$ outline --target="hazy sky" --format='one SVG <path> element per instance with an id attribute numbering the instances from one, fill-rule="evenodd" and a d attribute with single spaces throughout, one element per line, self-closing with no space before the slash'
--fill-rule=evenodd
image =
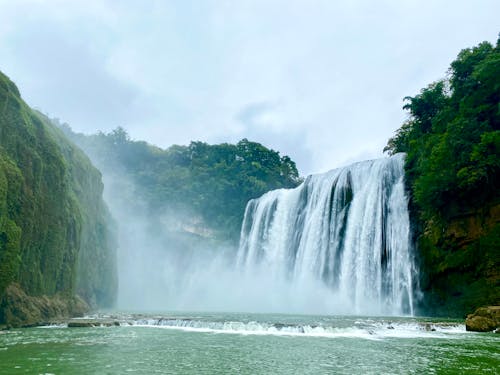
<path id="1" fill-rule="evenodd" d="M 212 143 L 235 142 L 243 138 L 257 141 L 292 157 L 302 173 L 320 172 L 354 161 L 381 156 L 387 140 L 405 119 L 402 97 L 417 94 L 421 88 L 445 75 L 449 64 L 462 48 L 473 46 L 484 40 L 495 42 L 500 31 L 500 1 L 380 0 L 307 1 L 279 0 L 192 1 L 0 0 L 0 69 L 16 82 L 28 104 L 68 123 L 77 131 L 88 133 L 124 126 L 133 139 L 141 139 L 163 147 L 200 140 Z"/>

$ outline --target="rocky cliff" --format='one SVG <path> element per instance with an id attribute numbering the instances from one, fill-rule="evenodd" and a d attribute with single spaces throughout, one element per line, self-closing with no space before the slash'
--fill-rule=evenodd
<path id="1" fill-rule="evenodd" d="M 422 310 L 425 314 L 433 315 L 464 316 L 478 307 L 500 303 L 500 204 L 496 203 L 489 203 L 478 209 L 450 217 L 440 223 L 428 222 L 423 233 L 419 236 L 417 244 L 420 253 L 422 278 L 421 285 L 424 295 Z"/>
<path id="2" fill-rule="evenodd" d="M 23 101 L 15 84 L 0 72 L 0 324 L 30 324 L 40 317 L 47 318 L 51 315 L 67 315 L 83 310 L 81 300 L 75 301 L 78 293 L 89 306 L 108 306 L 113 303 L 116 292 L 115 252 L 112 234 L 109 227 L 110 217 L 102 199 L 103 187 L 100 174 L 92 165 L 87 157 L 41 114 L 33 110 Z M 59 307 L 51 308 L 53 301 Z"/>
<path id="3" fill-rule="evenodd" d="M 495 45 L 488 42 L 483 42 L 472 48 L 463 49 L 451 64 L 446 78 L 435 82 L 423 89 L 415 97 L 406 97 L 404 109 L 409 110 L 409 118 L 389 141 L 386 150 L 391 153 L 407 152 L 406 171 L 416 245 L 420 263 L 421 285 L 423 293 L 421 313 L 435 315 L 462 316 L 480 306 L 500 304 L 500 110 L 500 38 Z"/>

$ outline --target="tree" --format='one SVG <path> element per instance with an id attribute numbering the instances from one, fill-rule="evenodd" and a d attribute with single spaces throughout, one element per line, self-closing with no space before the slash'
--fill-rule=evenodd
<path id="1" fill-rule="evenodd" d="M 272 189 L 296 187 L 301 181 L 295 163 L 287 156 L 281 157 L 279 153 L 258 143 L 243 139 L 235 145 L 226 143 L 215 145 L 194 141 L 187 146 L 174 145 L 164 150 L 141 141 L 132 141 L 124 129 L 120 127 L 107 134 L 103 133 L 87 136 L 64 129 L 65 133 L 93 157 L 102 166 L 125 175 L 133 181 L 137 191 L 138 199 L 146 203 L 152 215 L 159 215 L 166 210 L 188 213 L 192 216 L 200 216 L 206 224 L 222 239 L 237 241 L 246 204 L 251 199 L 256 198 Z"/>

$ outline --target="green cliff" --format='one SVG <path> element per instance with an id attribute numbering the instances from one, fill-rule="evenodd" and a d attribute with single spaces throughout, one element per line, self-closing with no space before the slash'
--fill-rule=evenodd
<path id="1" fill-rule="evenodd" d="M 392 153 L 407 152 L 406 168 L 412 220 L 420 265 L 421 285 L 424 296 L 421 302 L 421 313 L 437 315 L 462 316 L 480 306 L 500 304 L 500 39 L 495 46 L 486 41 L 473 48 L 463 50 L 451 64 L 447 78 L 431 84 L 414 97 L 407 97 L 405 108 L 410 112 L 410 117 L 389 141 L 386 150 Z"/>
<path id="2" fill-rule="evenodd" d="M 110 217 L 102 199 L 103 187 L 100 174 L 81 151 L 67 140 L 62 132 L 51 124 L 43 115 L 29 108 L 21 98 L 17 86 L 0 72 L 0 324 L 28 324 L 57 315 L 66 315 L 82 311 L 86 306 L 77 294 L 90 306 L 107 306 L 113 303 L 116 291 L 115 251 L 112 236 L 108 228 Z"/>

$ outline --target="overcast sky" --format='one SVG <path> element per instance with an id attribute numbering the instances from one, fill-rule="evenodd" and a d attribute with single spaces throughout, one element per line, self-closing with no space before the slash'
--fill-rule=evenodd
<path id="1" fill-rule="evenodd" d="M 0 69 L 16 83 L 28 104 L 71 125 L 76 131 L 88 133 L 124 126 L 133 139 L 144 140 L 162 147 L 199 140 L 211 143 L 236 142 L 243 138 L 257 141 L 292 157 L 302 174 L 321 172 L 355 161 L 382 156 L 382 150 L 388 139 L 406 118 L 402 98 L 416 93 L 426 85 L 444 76 L 450 63 L 461 49 L 473 46 L 484 40 L 495 42 L 500 31 L 500 0 L 422 1 L 325 0 L 139 1 L 0 0 Z"/>

